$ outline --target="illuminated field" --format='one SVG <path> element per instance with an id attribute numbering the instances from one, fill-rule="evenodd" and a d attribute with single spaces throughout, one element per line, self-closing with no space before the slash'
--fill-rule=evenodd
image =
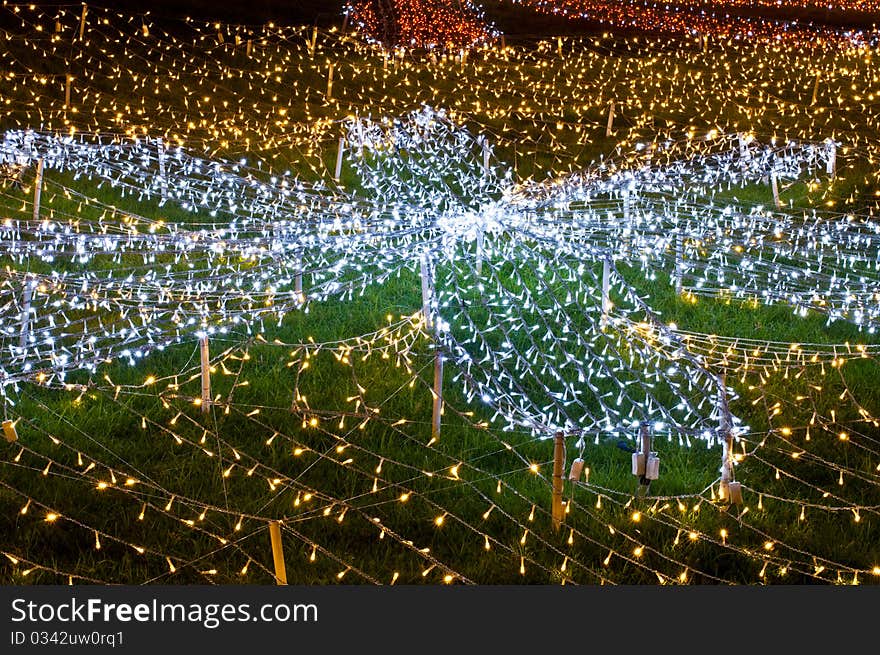
<path id="1" fill-rule="evenodd" d="M 90 9 L 57 16 L 21 6 L 0 50 L 0 150 L 9 179 L 2 188 L 2 367 L 8 440 L 0 451 L 0 579 L 9 582 L 272 582 L 268 525 L 279 520 L 290 583 L 848 583 L 877 581 L 880 460 L 878 373 L 878 113 L 877 50 L 849 47 L 604 36 L 547 40 L 501 50 L 497 41 L 465 52 L 383 51 L 355 36 L 303 27 L 170 23 Z M 637 449 L 646 427 L 662 463 L 643 498 L 626 448 Z M 564 518 L 557 530 L 550 511 L 555 436 L 565 442 Z M 742 502 L 730 503 L 730 482 L 742 484 Z M 586 470 L 568 481 L 576 457 Z"/>

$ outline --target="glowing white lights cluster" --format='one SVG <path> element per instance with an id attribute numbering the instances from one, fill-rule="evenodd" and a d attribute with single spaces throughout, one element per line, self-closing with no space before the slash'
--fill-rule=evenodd
<path id="1" fill-rule="evenodd" d="M 403 119 L 351 122 L 348 135 L 354 166 L 380 205 L 408 202 L 408 216 L 433 216 L 442 234 L 440 241 L 425 240 L 434 274 L 441 339 L 468 394 L 492 405 L 509 429 L 525 427 L 547 436 L 559 430 L 577 434 L 628 433 L 645 421 L 682 439 L 694 436 L 714 441 L 718 432 L 717 401 L 721 369 L 710 370 L 652 311 L 649 304 L 615 269 L 619 265 L 640 267 L 653 280 L 660 271 L 692 294 L 716 294 L 720 291 L 765 302 L 786 301 L 803 314 L 809 307 L 829 312 L 829 319 L 846 318 L 873 331 L 877 315 L 877 225 L 851 217 L 798 217 L 765 208 L 700 202 L 700 198 L 720 186 L 756 183 L 773 175 L 779 180 L 795 179 L 827 167 L 837 148 L 835 143 L 762 145 L 747 137 L 713 137 L 690 146 L 693 155 L 668 165 L 650 165 L 657 152 L 646 153 L 641 166 L 609 174 L 604 164 L 584 173 L 547 183 L 517 186 L 501 166 L 480 161 L 481 142 L 442 114 L 423 109 Z M 603 263 L 608 262 L 614 310 L 602 318 Z M 655 337 L 646 338 L 647 330 L 629 329 L 635 323 L 651 329 Z M 678 399 L 673 403 L 657 399 L 662 392 Z"/>
<path id="2" fill-rule="evenodd" d="M 97 221 L 51 216 L 5 225 L 3 250 L 21 263 L 52 265 L 57 257 L 75 259 L 86 271 L 6 271 L 5 368 L 7 383 L 37 371 L 59 374 L 119 355 L 133 360 L 186 334 L 213 332 L 269 315 L 278 319 L 305 304 L 296 279 L 307 273 L 309 299 L 343 298 L 427 258 L 432 275 L 440 340 L 468 396 L 489 403 L 510 429 L 524 427 L 547 436 L 561 430 L 576 434 L 625 433 L 647 421 L 682 438 L 700 437 L 714 442 L 718 432 L 719 370 L 710 370 L 654 313 L 616 267 L 640 266 L 651 279 L 661 271 L 690 293 L 727 293 L 767 301 L 786 301 L 802 312 L 811 306 L 873 330 L 877 309 L 877 227 L 849 216 L 834 220 L 793 216 L 758 207 L 697 202 L 711 188 L 755 182 L 772 174 L 782 181 L 828 165 L 837 144 L 760 146 L 754 140 L 712 136 L 672 165 L 655 165 L 657 145 L 638 168 L 607 173 L 607 165 L 551 183 L 516 185 L 511 171 L 490 158 L 489 145 L 427 106 L 401 119 L 354 119 L 348 126 L 348 154 L 367 191 L 359 196 L 290 178 L 267 177 L 239 163 L 206 161 L 146 140 L 103 144 L 25 132 L 8 133 L 3 144 L 3 161 L 28 166 L 41 157 L 46 167 L 114 185 L 121 193 L 209 214 L 210 224 L 171 224 L 125 214 L 121 223 L 103 220 L 116 210 L 104 207 Z M 651 339 L 631 325 L 644 325 L 658 332 Z M 56 191 L 74 199 L 77 193 L 64 186 Z M 610 290 L 603 313 L 603 284 Z"/>
<path id="3" fill-rule="evenodd" d="M 3 126 L 40 127 L 40 132 L 8 131 L 2 145 L 5 214 L 0 230 L 0 360 L 6 415 L 19 434 L 4 450 L 0 488 L 21 528 L 45 540 L 42 552 L 16 533 L 1 545 L 4 571 L 19 579 L 120 580 L 111 562 L 135 558 L 129 581 L 271 581 L 266 522 L 281 521 L 288 563 L 313 580 L 384 582 L 570 582 L 811 581 L 856 583 L 880 574 L 875 552 L 861 549 L 878 509 L 880 423 L 866 379 L 876 372 L 880 348 L 872 343 L 812 343 L 873 332 L 877 321 L 876 141 L 869 128 L 878 108 L 874 53 L 867 49 L 690 39 L 671 57 L 668 41 L 614 36 L 552 40 L 524 49 L 489 44 L 470 51 L 379 50 L 339 30 L 185 22 L 166 32 L 161 21 L 89 8 L 3 5 L 17 32 L 3 32 Z M 591 441 L 637 435 L 636 424 L 683 444 L 716 443 L 725 426 L 720 397 L 734 401 L 750 426 L 735 423 L 734 463 L 745 504 L 716 503 L 718 457 L 657 444 L 662 457 L 681 456 L 688 482 L 663 474 L 647 499 L 633 499 L 628 457 Z M 582 476 L 566 481 L 565 526 L 551 529 L 547 438 L 559 429 L 587 464 Z M 694 333 L 687 323 L 699 295 L 731 302 L 721 334 Z M 807 312 L 790 326 L 805 343 L 771 341 L 748 329 L 770 315 Z M 442 437 L 435 440 L 427 423 L 438 351 L 444 357 Z M 79 541 L 79 550 L 54 551 L 54 524 Z M 367 535 L 389 555 L 380 561 L 350 546 Z M 39 217 L 31 220 L 38 160 L 45 168 Z M 210 366 L 199 367 L 196 336 L 210 335 Z M 826 539 L 830 529 L 849 531 L 857 551 Z M 840 324 L 814 339 L 815 311 Z M 214 394 L 206 409 L 199 380 L 208 369 Z M 658 314 L 671 303 L 664 284 L 679 288 L 673 317 Z M 797 208 L 802 190 L 828 211 Z M 343 129 L 342 174 L 330 176 Z M 425 270 L 424 315 L 414 301 Z M 144 355 L 178 341 L 170 357 Z M 736 562 L 719 570 L 705 553 Z M 692 317 L 719 307 L 700 301 Z M 99 367 L 116 358 L 141 365 Z M 775 179 L 782 207 L 769 200 Z M 750 309 L 785 302 L 780 312 Z"/>
<path id="4" fill-rule="evenodd" d="M 195 217 L 191 223 L 150 219 L 107 206 L 62 183 L 46 180 L 44 194 L 56 194 L 95 211 L 93 219 L 52 209 L 36 222 L 7 219 L 3 225 L 0 249 L 21 267 L 3 271 L 3 289 L 9 300 L 3 307 L 3 375 L 6 383 L 39 370 L 63 375 L 66 370 L 93 366 L 113 355 L 135 361 L 147 351 L 198 331 L 212 331 L 270 316 L 279 321 L 288 311 L 302 307 L 304 299 L 297 289 L 297 278 L 308 276 L 310 298 L 344 297 L 370 281 L 381 280 L 406 262 L 399 255 L 418 232 L 382 217 L 318 183 L 310 185 L 291 178 L 260 177 L 243 163 L 211 162 L 188 156 L 180 148 L 166 153 L 155 142 L 139 141 L 100 145 L 77 138 L 10 131 L 1 146 L 3 163 L 34 167 L 41 157 L 47 170 L 68 171 L 75 178 L 92 178 L 98 185 L 111 184 L 121 194 L 162 207 L 169 201 L 190 212 L 205 211 L 208 222 Z M 53 267 L 57 262 L 75 262 L 81 270 Z M 381 268 L 365 273 L 362 260 Z"/>

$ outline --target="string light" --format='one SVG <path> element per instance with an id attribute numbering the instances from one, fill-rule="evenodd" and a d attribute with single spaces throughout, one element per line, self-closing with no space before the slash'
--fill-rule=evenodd
<path id="1" fill-rule="evenodd" d="M 660 107 L 653 91 L 626 102 L 615 155 L 590 165 L 573 154 L 604 124 L 599 112 L 621 79 L 694 91 L 695 73 L 674 74 L 704 57 L 656 58 L 660 43 L 606 37 L 524 50 L 477 50 L 445 70 L 405 49 L 388 72 L 382 52 L 331 32 L 268 27 L 258 36 L 241 27 L 189 24 L 193 43 L 180 41 L 149 20 L 108 15 L 89 30 L 119 42 L 127 63 L 142 55 L 146 77 L 84 42 L 82 62 L 94 70 L 72 74 L 76 108 L 63 112 L 29 56 L 13 62 L 14 53 L 37 44 L 35 35 L 6 33 L 3 123 L 38 129 L 10 130 L 3 139 L 3 160 L 26 161 L 23 182 L 39 157 L 46 166 L 42 222 L 30 222 L 30 189 L 4 189 L 3 253 L 13 263 L 4 273 L 3 391 L 9 407 L 38 407 L 61 427 L 50 432 L 33 417 L 18 424 L 28 446 L 3 464 L 24 480 L 27 474 L 99 491 L 143 522 L 148 504 L 162 530 L 145 543 L 121 521 L 114 536 L 74 518 L 82 509 L 37 501 L 46 523 L 71 523 L 103 550 L 122 544 L 168 565 L 167 571 L 215 578 L 227 569 L 207 560 L 235 558 L 241 575 L 266 557 L 250 541 L 282 505 L 286 537 L 329 562 L 320 575 L 388 581 L 386 571 L 367 572 L 313 527 L 330 507 L 334 532 L 366 525 L 443 582 L 471 581 L 451 553 L 431 554 L 395 529 L 396 504 L 471 538 L 484 557 L 505 557 L 529 579 L 566 572 L 568 578 L 604 581 L 614 556 L 660 583 L 709 579 L 697 562 L 629 533 L 633 522 L 718 548 L 754 563 L 757 578 L 795 573 L 823 580 L 870 574 L 873 564 L 843 564 L 777 538 L 769 556 L 760 522 L 742 509 L 743 530 L 695 529 L 682 494 L 635 513 L 617 491 L 578 482 L 565 521 L 602 523 L 601 539 L 576 522 L 584 553 L 559 553 L 542 507 L 522 492 L 527 480 L 547 482 L 541 440 L 560 430 L 583 443 L 634 436 L 640 424 L 681 443 L 718 443 L 717 370 L 741 379 L 728 395 L 766 408 L 767 426 L 734 424 L 741 467 L 778 473 L 807 493 L 789 498 L 763 487 L 758 499 L 832 517 L 843 511 L 852 524 L 877 510 L 854 485 L 876 485 L 876 476 L 822 452 L 825 432 L 841 446 L 875 454 L 871 411 L 847 383 L 848 367 L 876 359 L 876 240 L 870 205 L 786 212 L 729 198 L 729 191 L 777 173 L 785 191 L 812 188 L 834 160 L 841 170 L 877 161 L 877 145 L 859 133 L 877 114 L 865 49 L 845 48 L 831 57 L 822 91 L 835 111 L 815 111 L 746 82 L 764 61 L 748 43 L 714 44 L 719 70 L 686 99 L 699 110 L 729 101 L 739 117 L 712 131 L 693 128 L 673 100 Z M 639 269 L 651 281 L 681 272 L 682 297 L 781 303 L 863 329 L 866 343 L 797 344 L 688 331 L 659 318 L 626 272 Z M 421 254 L 430 260 L 438 293 L 429 308 L 439 327 L 432 345 L 421 311 L 353 339 L 277 343 L 265 326 L 314 311 L 323 299 L 343 303 L 400 276 L 412 281 Z M 225 505 L 154 469 L 129 463 L 33 397 L 37 390 L 80 408 L 101 401 L 129 416 L 151 437 L 167 439 L 225 485 L 259 485 L 260 510 L 232 494 Z M 394 414 L 394 391 L 361 379 L 359 366 L 374 356 L 398 371 L 402 388 L 432 389 L 423 361 L 438 346 L 465 401 L 445 399 L 444 417 L 479 433 L 513 464 L 504 474 L 438 440 L 427 447 L 418 416 Z M 211 338 L 214 390 L 209 417 L 233 417 L 259 438 L 251 442 L 202 425 L 198 368 L 137 370 L 141 381 L 125 385 L 96 377 L 110 358 L 138 364 L 152 351 L 184 348 L 201 335 Z M 436 87 L 479 64 L 481 76 L 500 80 L 494 92 L 522 99 L 516 108 L 463 91 L 443 111 L 393 99 L 384 89 L 425 69 L 436 72 Z M 336 100 L 309 103 L 300 118 L 272 97 L 287 83 L 275 68 L 327 76 L 327 56 L 335 57 Z M 366 192 L 353 192 L 327 181 L 319 150 L 343 130 L 346 169 Z M 351 395 L 336 408 L 321 407 L 309 377 L 331 357 Z M 260 358 L 287 363 L 286 400 L 258 398 L 250 388 Z M 492 534 L 471 524 L 430 486 L 453 484 L 478 500 Z M 793 89 L 812 79 L 803 44 L 772 49 Z M 422 460 L 381 450 L 359 435 L 382 430 L 406 440 Z M 300 148 L 298 166 L 318 182 L 262 167 L 276 153 Z M 602 263 L 611 252 L 614 300 L 601 326 Z M 834 495 L 814 497 L 807 466 L 833 471 Z M 547 156 L 553 169 L 547 181 L 521 178 L 522 160 Z M 230 75 L 257 87 L 252 108 L 221 88 Z M 792 378 L 792 397 L 770 399 L 762 384 L 775 376 Z M 316 489 L 328 468 L 353 481 L 346 492 Z M 579 90 L 558 80 L 593 66 L 598 80 Z M 777 112 L 791 112 L 791 139 L 770 137 Z M 176 549 L 174 531 L 205 538 L 196 554 Z M 185 220 L 149 218 L 130 210 L 143 201 Z M 244 67 L 232 47 L 236 36 L 259 44 Z M 807 447 L 803 412 L 818 402 L 815 433 Z M 563 103 L 584 108 L 574 120 L 548 119 Z M 35 28 L 51 16 L 24 7 L 22 26 Z M 637 64 L 607 55 L 612 47 L 648 55 Z M 734 85 L 718 84 L 733 59 L 744 63 Z M 184 85 L 181 99 L 152 92 L 163 84 Z M 273 427 L 277 417 L 294 415 L 303 431 Z M 22 513 L 48 491 L 28 485 Z M 92 186 L 108 187 L 122 202 L 98 200 Z M 137 108 L 120 113 L 110 88 Z M 672 119 L 660 136 L 652 126 L 659 115 Z M 27 572 L 67 573 L 26 562 Z M 298 273 L 310 282 L 302 295 L 294 290 Z M 515 143 L 519 167 L 502 160 Z M 779 436 L 798 443 L 795 450 L 775 446 Z M 456 180 L 456 194 L 442 187 L 443 175 Z M 59 65 L 61 45 L 42 63 Z M 528 555 L 509 542 L 528 537 Z M 277 464 L 275 449 L 297 460 Z M 607 573 L 587 572 L 601 560 Z M 34 287 L 27 308 L 23 289 Z"/>

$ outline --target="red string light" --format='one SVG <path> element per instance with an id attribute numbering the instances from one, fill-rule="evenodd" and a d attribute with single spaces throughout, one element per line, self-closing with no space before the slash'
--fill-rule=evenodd
<path id="1" fill-rule="evenodd" d="M 443 0 L 356 0 L 347 7 L 348 15 L 359 31 L 389 47 L 397 46 L 414 47 L 468 47 L 492 37 L 492 31 L 482 14 L 471 2 Z"/>

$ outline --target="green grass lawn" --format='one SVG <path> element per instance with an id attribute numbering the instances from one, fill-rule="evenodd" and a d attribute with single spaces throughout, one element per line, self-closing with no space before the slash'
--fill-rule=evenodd
<path id="1" fill-rule="evenodd" d="M 18 418 L 19 441 L 0 448 L 0 583 L 273 583 L 268 520 L 282 520 L 288 581 L 305 584 L 477 582 L 482 584 L 613 583 L 843 583 L 876 581 L 880 497 L 877 365 L 873 359 L 764 369 L 727 379 L 738 395 L 730 407 L 752 429 L 735 451 L 745 454 L 735 472 L 745 488 L 744 507 L 716 502 L 720 447 L 660 438 L 661 475 L 646 498 L 636 498 L 629 455 L 611 438 L 566 441 L 567 461 L 582 455 L 590 471 L 589 484 L 564 484 L 568 510 L 561 530 L 549 518 L 553 443 L 522 430 L 505 431 L 487 406 L 466 401 L 452 366 L 446 368 L 441 439 L 431 442 L 433 349 L 417 322 L 422 299 L 416 259 L 387 279 L 346 301 L 314 302 L 278 323 L 270 318 L 211 340 L 213 394 L 222 400 L 206 414 L 192 401 L 200 396 L 198 344 L 194 336 L 156 352 L 134 367 L 118 360 L 47 386 L 31 382 L 8 388 L 7 416 Z M 0 61 L 12 74 L 0 78 L 0 127 L 159 134 L 197 153 L 233 158 L 329 184 L 341 120 L 349 115 L 398 116 L 424 103 L 447 108 L 474 132 L 489 134 L 496 165 L 513 167 L 518 180 L 555 178 L 598 161 L 625 162 L 635 143 L 718 130 L 820 141 L 833 135 L 843 142 L 836 179 L 806 175 L 782 187 L 783 203 L 794 216 L 812 208 L 869 215 L 877 211 L 876 125 L 880 90 L 869 52 L 716 44 L 708 54 L 686 41 L 674 50 L 638 37 L 567 40 L 563 59 L 553 45 L 531 43 L 511 53 L 473 53 L 468 63 L 429 60 L 418 53 L 386 66 L 378 53 L 322 32 L 317 57 L 308 55 L 305 29 L 269 35 L 251 58 L 232 46 L 232 27 L 219 48 L 213 28 L 187 26 L 189 42 L 176 42 L 156 28 L 149 39 L 139 39 L 140 20 L 91 25 L 91 41 L 49 55 L 33 12 Z M 797 317 L 789 306 L 675 294 L 667 272 L 621 266 L 621 272 L 665 321 L 694 332 L 800 344 L 878 344 L 878 337 L 815 313 Z M 171 223 L 212 222 L 212 217 L 121 195 L 110 185 L 49 170 L 43 197 L 43 216 L 97 220 L 106 206 Z M 707 192 L 701 201 L 771 206 L 770 189 L 761 184 Z M 35 81 L 39 75 L 63 75 L 67 65 L 76 69 L 76 114 L 59 109 L 59 86 Z M 23 190 L 3 189 L 0 218 L 27 220 L 31 213 L 30 176 Z M 73 262 L 24 262 L 6 256 L 2 263 L 14 270 L 78 270 Z M 368 351 L 352 339 L 395 324 L 413 318 Z M 816 67 L 829 71 L 817 107 L 809 102 Z M 605 137 L 608 99 L 620 101 L 612 135 Z M 334 99 L 325 101 L 326 65 L 335 61 Z M 358 192 L 360 181 L 347 163 L 340 184 Z M 58 185 L 73 187 L 95 201 L 66 198 Z M 515 262 L 490 261 L 486 266 L 511 276 Z"/>

